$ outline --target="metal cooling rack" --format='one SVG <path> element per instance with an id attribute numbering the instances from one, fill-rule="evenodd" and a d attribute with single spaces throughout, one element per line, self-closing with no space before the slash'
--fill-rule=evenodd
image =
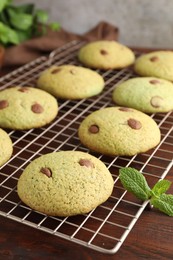
<path id="1" fill-rule="evenodd" d="M 103 93 L 95 97 L 78 101 L 65 101 L 59 100 L 59 113 L 56 119 L 50 125 L 37 129 L 33 129 L 26 131 L 8 131 L 14 145 L 14 150 L 12 158 L 4 165 L 0 169 L 0 215 L 30 226 L 37 229 L 93 249 L 102 252 L 112 254 L 117 252 L 145 208 L 148 202 L 142 203 L 124 190 L 119 181 L 118 176 L 119 169 L 122 167 L 134 167 L 144 173 L 150 185 L 153 185 L 158 179 L 162 179 L 168 174 L 172 167 L 173 163 L 173 113 L 161 114 L 154 114 L 150 116 L 156 121 L 160 128 L 162 136 L 161 143 L 155 148 L 146 153 L 130 157 L 110 157 L 94 153 L 82 146 L 77 136 L 77 132 L 80 122 L 90 113 L 98 109 L 109 106 L 115 106 L 112 102 L 112 92 L 115 84 L 135 76 L 131 68 L 119 70 L 97 71 L 104 77 L 106 85 Z M 84 215 L 63 218 L 55 217 L 51 217 L 32 210 L 20 201 L 16 191 L 16 187 L 18 178 L 28 164 L 40 155 L 61 150 L 77 150 L 89 152 L 104 162 L 111 172 L 115 182 L 115 187 L 111 196 L 107 201 L 88 214 Z M 49 57 L 41 57 L 36 60 L 5 76 L 0 79 L 0 89 L 9 87 L 13 85 L 34 86 L 40 73 L 51 65 L 71 64 L 80 65 L 76 57 L 78 50 L 85 43 L 74 41 L 52 52 Z"/>

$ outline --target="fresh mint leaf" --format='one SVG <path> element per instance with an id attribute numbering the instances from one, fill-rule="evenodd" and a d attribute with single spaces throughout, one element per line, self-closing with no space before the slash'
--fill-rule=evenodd
<path id="1" fill-rule="evenodd" d="M 39 23 L 46 24 L 48 20 L 48 15 L 45 11 L 41 10 L 37 10 L 35 13 L 35 17 L 37 22 Z"/>
<path id="2" fill-rule="evenodd" d="M 33 22 L 33 17 L 32 15 L 18 12 L 14 11 L 16 10 L 12 8 L 8 8 L 7 12 L 8 12 L 10 23 L 14 28 L 22 30 L 26 30 L 31 27 L 31 26 Z"/>
<path id="3" fill-rule="evenodd" d="M 150 202 L 153 206 L 166 214 L 170 216 L 173 216 L 173 195 L 167 194 L 162 194 L 158 197 L 152 197 L 150 201 Z"/>
<path id="4" fill-rule="evenodd" d="M 154 186 L 151 191 L 154 196 L 157 197 L 164 193 L 170 188 L 171 184 L 171 182 L 167 180 L 161 180 L 157 182 Z"/>
<path id="5" fill-rule="evenodd" d="M 51 29 L 51 30 L 56 31 L 60 29 L 60 24 L 58 23 L 52 22 L 54 23 L 50 23 L 49 26 Z"/>
<path id="6" fill-rule="evenodd" d="M 0 42 L 2 42 L 5 46 L 8 43 L 17 44 L 19 43 L 19 39 L 17 33 L 9 27 L 0 22 Z"/>
<path id="7" fill-rule="evenodd" d="M 138 198 L 144 201 L 149 199 L 151 195 L 151 190 L 147 183 L 146 179 L 145 178 L 142 173 L 133 168 L 127 167 L 129 168 L 121 168 L 120 171 L 119 177 L 121 181 L 122 184 L 127 191 L 131 192 Z"/>
<path id="8" fill-rule="evenodd" d="M 161 180 L 156 183 L 152 189 L 151 190 L 145 178 L 140 172 L 133 168 L 127 167 L 125 168 L 120 169 L 119 177 L 122 183 L 122 184 L 127 191 L 131 192 L 138 198 L 144 201 L 149 200 L 151 205 L 156 208 L 168 215 L 173 217 L 173 195 L 169 194 L 165 194 L 165 193 L 169 188 L 171 184 L 171 182 L 167 180 Z"/>
<path id="9" fill-rule="evenodd" d="M 0 22 L 5 23 L 3 24 L 9 26 L 9 20 L 7 16 L 5 11 L 1 11 L 3 12 L 0 12 Z"/>
<path id="10" fill-rule="evenodd" d="M 34 4 L 21 4 L 23 5 L 13 6 L 12 5 L 13 9 L 15 9 L 16 12 L 19 13 L 33 14 L 34 10 Z"/>
<path id="11" fill-rule="evenodd" d="M 13 0 L 0 0 L 0 42 L 3 46 L 7 47 L 11 45 L 16 45 L 31 38 L 44 35 L 49 27 L 53 30 L 58 30 L 61 26 L 57 23 L 47 24 L 48 20 L 48 15 L 46 11 L 42 10 L 38 10 L 35 8 L 35 4 L 32 3 L 19 5 L 12 5 Z"/>
<path id="12" fill-rule="evenodd" d="M 0 3 L 0 12 L 12 1 L 10 0 L 1 0 Z"/>
<path id="13" fill-rule="evenodd" d="M 30 39 L 32 35 L 32 33 L 30 29 L 24 31 L 18 30 L 16 30 L 17 35 L 20 43 L 22 42 Z"/>

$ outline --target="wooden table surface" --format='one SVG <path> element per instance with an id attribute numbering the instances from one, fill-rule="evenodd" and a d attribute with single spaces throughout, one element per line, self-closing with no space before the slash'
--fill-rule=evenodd
<path id="1" fill-rule="evenodd" d="M 146 259 L 153 260 L 157 259 L 164 260 L 173 259 L 173 230 L 172 219 L 161 213 L 146 210 L 144 211 L 122 246 L 117 253 L 113 255 L 109 255 L 97 252 L 75 244 L 32 228 L 5 218 L 0 216 L 0 259 L 16 259 L 14 260 L 23 259 L 32 259 L 36 260 L 51 259 L 51 260 L 58 259 L 68 260 L 75 259 L 87 260 L 94 259 L 104 260 L 105 259 L 120 259 L 124 260 L 128 259 Z"/>
<path id="2" fill-rule="evenodd" d="M 132 260 L 139 259 L 146 259 L 153 260 L 157 259 L 164 260 L 173 259 L 173 218 L 167 216 L 156 210 L 150 210 L 146 209 L 142 214 L 132 230 L 117 253 L 113 255 L 104 254 L 74 243 L 43 232 L 1 216 L 0 217 L 0 260 L 6 260 L 10 259 L 19 260 L 30 260 L 28 259 L 38 260 L 51 259 L 49 260 L 58 259 L 68 260 L 75 259 L 88 260 L 93 259 L 97 260 L 112 259 Z M 173 168 L 171 168 L 166 178 L 173 181 Z M 1 76 L 12 69 L 1 70 Z M 169 192 L 173 194 L 173 184 Z"/>

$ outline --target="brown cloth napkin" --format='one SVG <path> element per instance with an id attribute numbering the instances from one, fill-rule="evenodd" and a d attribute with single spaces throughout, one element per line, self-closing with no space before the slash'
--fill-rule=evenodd
<path id="1" fill-rule="evenodd" d="M 103 21 L 98 24 L 94 28 L 82 35 L 75 34 L 67 31 L 62 28 L 60 31 L 54 31 L 48 30 L 47 34 L 41 37 L 34 38 L 23 43 L 19 45 L 10 47 L 6 49 L 5 57 L 3 66 L 20 66 L 25 64 L 41 56 L 49 53 L 53 50 L 71 41 L 76 40 L 94 41 L 103 39 L 108 40 L 118 40 L 118 35 L 119 31 L 117 27 Z"/>

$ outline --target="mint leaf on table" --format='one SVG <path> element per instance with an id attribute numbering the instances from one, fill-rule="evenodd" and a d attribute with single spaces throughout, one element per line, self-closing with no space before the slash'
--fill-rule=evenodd
<path id="1" fill-rule="evenodd" d="M 123 186 L 130 192 L 131 192 L 138 198 L 144 201 L 149 199 L 149 198 L 151 194 L 151 190 L 148 185 L 144 176 L 139 172 L 136 169 L 128 167 L 129 168 L 121 168 L 119 177 L 121 181 Z"/>
<path id="2" fill-rule="evenodd" d="M 157 182 L 154 186 L 151 191 L 153 196 L 157 196 L 155 197 L 159 196 L 164 193 L 170 188 L 171 184 L 171 182 L 167 180 L 161 180 Z"/>
<path id="3" fill-rule="evenodd" d="M 170 216 L 173 216 L 173 195 L 167 194 L 161 194 L 159 198 L 155 197 L 152 197 L 150 201 L 152 205 L 156 208 L 157 208 L 161 211 Z"/>
<path id="4" fill-rule="evenodd" d="M 169 216 L 173 216 L 173 195 L 164 193 L 171 187 L 171 182 L 167 180 L 160 180 L 156 183 L 152 189 L 150 189 L 146 180 L 142 173 L 133 168 L 127 167 L 119 170 L 119 177 L 122 184 L 124 188 L 128 191 L 132 193 L 138 198 L 144 201 L 149 201 L 151 205 L 158 209 Z"/>

